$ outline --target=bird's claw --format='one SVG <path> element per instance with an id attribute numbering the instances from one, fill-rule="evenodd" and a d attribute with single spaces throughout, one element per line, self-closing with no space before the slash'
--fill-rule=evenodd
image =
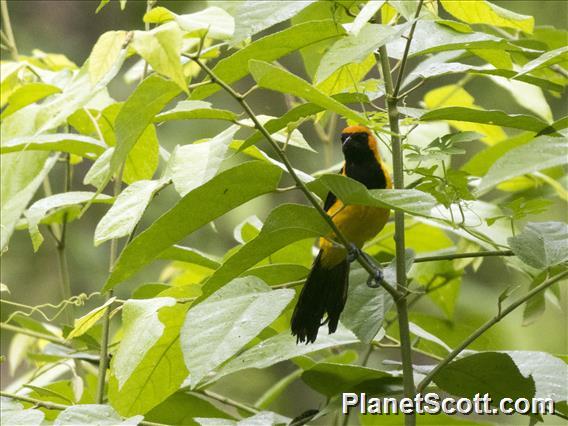
<path id="1" fill-rule="evenodd" d="M 367 282 L 367 286 L 371 288 L 377 288 L 381 286 L 384 280 L 384 276 L 382 270 L 383 269 L 377 268 L 374 275 L 370 274 L 368 279 Z"/>
<path id="2" fill-rule="evenodd" d="M 362 253 L 360 249 L 353 244 L 351 244 L 348 251 L 347 255 L 347 259 L 349 263 L 351 263 L 357 259 L 361 254 Z"/>

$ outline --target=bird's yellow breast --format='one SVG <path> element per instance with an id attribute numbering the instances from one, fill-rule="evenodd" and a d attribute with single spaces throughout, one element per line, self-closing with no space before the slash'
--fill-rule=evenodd
<path id="1" fill-rule="evenodd" d="M 346 238 L 360 248 L 364 245 L 364 243 L 377 235 L 387 223 L 390 213 L 389 209 L 368 206 L 356 205 L 350 205 L 346 206 L 339 200 L 329 209 L 328 214 L 332 217 L 333 221 Z M 336 236 L 332 234 L 325 238 L 320 238 L 319 246 L 324 251 L 322 258 L 322 266 L 331 267 L 343 261 L 346 255 L 346 250 L 342 247 L 331 242 Z"/>

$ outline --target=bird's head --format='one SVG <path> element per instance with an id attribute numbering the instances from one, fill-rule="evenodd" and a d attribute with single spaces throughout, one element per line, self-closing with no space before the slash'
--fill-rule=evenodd
<path id="1" fill-rule="evenodd" d="M 361 160 L 367 158 L 372 158 L 373 154 L 378 155 L 377 143 L 375 138 L 371 131 L 367 127 L 361 126 L 349 126 L 342 131 L 341 136 L 342 150 L 346 158 L 355 161 Z M 372 157 L 368 157 L 370 153 Z"/>

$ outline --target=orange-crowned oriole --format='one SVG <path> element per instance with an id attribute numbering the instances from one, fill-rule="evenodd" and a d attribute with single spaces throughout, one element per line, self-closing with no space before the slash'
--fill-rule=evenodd
<path id="1" fill-rule="evenodd" d="M 326 314 L 329 333 L 335 332 L 347 298 L 349 267 L 348 251 L 343 247 L 332 241 L 336 235 L 332 233 L 325 238 L 320 238 L 319 243 L 320 251 L 315 259 L 292 316 L 291 326 L 292 334 L 296 336 L 298 342 L 311 343 L 315 341 L 323 319 Z M 376 139 L 367 127 L 359 126 L 351 126 L 344 129 L 341 135 L 342 150 L 345 160 L 340 173 L 360 182 L 370 189 L 392 188 L 392 181 L 380 156 Z M 344 236 L 359 249 L 369 240 L 380 232 L 388 220 L 390 209 L 358 205 L 344 205 L 333 193 L 329 192 L 324 204 L 324 209 Z"/>

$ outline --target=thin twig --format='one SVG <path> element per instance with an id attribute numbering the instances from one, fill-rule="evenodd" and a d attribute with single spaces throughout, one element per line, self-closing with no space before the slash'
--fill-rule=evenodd
<path id="1" fill-rule="evenodd" d="M 259 413 L 259 410 L 252 407 L 229 398 L 209 390 L 202 390 L 198 392 L 210 398 L 215 400 L 242 410 L 247 412 L 250 414 L 254 415 Z"/>
<path id="2" fill-rule="evenodd" d="M 14 332 L 15 333 L 21 334 L 55 343 L 61 345 L 68 345 L 68 343 L 63 339 L 56 336 L 44 334 L 38 332 L 2 322 L 0 325 L 0 329 Z"/>
<path id="3" fill-rule="evenodd" d="M 34 405 L 34 407 L 44 408 L 50 410 L 57 410 L 62 411 L 72 406 L 70 405 L 60 404 L 48 401 L 45 401 L 33 398 L 27 396 L 0 391 L 0 396 L 24 402 L 30 403 Z M 168 426 L 164 424 L 146 421 L 142 421 L 136 424 L 143 426 Z"/>
<path id="4" fill-rule="evenodd" d="M 427 256 L 415 258 L 413 263 L 429 262 L 434 261 L 449 260 L 466 258 L 479 257 L 513 256 L 516 255 L 510 250 L 498 250 L 494 251 L 483 251 L 464 253 L 456 253 L 444 255 Z"/>
<path id="5" fill-rule="evenodd" d="M 68 265 L 66 253 L 66 244 L 67 224 L 68 214 L 64 213 L 60 230 L 60 235 L 56 247 L 58 261 L 60 280 L 60 286 L 61 296 L 63 300 L 67 300 L 71 298 L 72 294 L 70 282 Z M 65 156 L 65 169 L 64 192 L 67 193 L 71 190 L 72 168 L 70 161 L 70 155 L 68 152 Z M 65 310 L 65 320 L 67 324 L 72 325 L 73 317 L 73 305 L 70 310 Z"/>
<path id="6" fill-rule="evenodd" d="M 429 372 L 419 384 L 417 388 L 417 392 L 422 392 L 434 378 L 436 374 L 453 360 L 466 348 L 489 329 L 494 325 L 501 321 L 507 315 L 536 295 L 564 278 L 568 277 L 568 270 L 560 273 L 550 278 L 523 296 L 517 299 L 506 308 L 502 310 L 495 316 L 480 327 L 460 344 L 433 369 Z"/>
<path id="7" fill-rule="evenodd" d="M 6 0 L 1 0 L 0 5 L 2 17 L 2 23 L 5 28 L 6 32 L 5 38 L 6 37 L 11 56 L 14 61 L 18 61 L 19 57 L 15 39 L 11 24 L 8 8 Z"/>
<path id="8" fill-rule="evenodd" d="M 109 364 L 108 355 L 108 346 L 110 330 L 110 318 L 111 306 L 107 306 L 104 313 L 103 322 L 102 339 L 100 353 L 100 359 L 98 380 L 97 393 L 97 401 L 100 405 L 104 400 L 104 392 L 106 373 Z M 111 240 L 109 260 L 109 272 L 112 271 L 117 256 L 118 240 L 117 238 Z M 113 194 L 115 198 L 119 195 L 121 189 L 124 166 L 121 167 L 118 173 L 115 177 L 113 188 Z M 110 290 L 107 295 L 107 301 L 111 298 L 113 294 L 112 290 Z"/>

